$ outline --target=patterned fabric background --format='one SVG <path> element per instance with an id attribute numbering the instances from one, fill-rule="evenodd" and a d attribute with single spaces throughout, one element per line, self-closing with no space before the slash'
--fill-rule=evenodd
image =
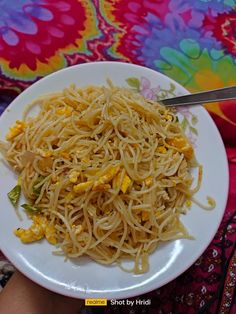
<path id="1" fill-rule="evenodd" d="M 85 62 L 109 60 L 130 62 L 146 66 L 161 72 L 174 79 L 192 92 L 228 86 L 236 84 L 236 0 L 95 0 L 91 1 L 87 0 L 0 0 L 0 114 L 11 101 L 22 91 L 41 77 L 65 67 Z M 151 307 L 124 308 L 111 306 L 106 308 L 106 313 L 236 313 L 235 295 L 236 267 L 235 241 L 236 235 L 236 102 L 231 101 L 206 106 L 217 124 L 226 146 L 230 167 L 230 195 L 223 221 L 211 245 L 192 267 L 179 277 L 167 285 L 142 297 L 152 298 Z M 0 254 L 0 284 L 4 286 L 12 272 L 12 267 Z"/>

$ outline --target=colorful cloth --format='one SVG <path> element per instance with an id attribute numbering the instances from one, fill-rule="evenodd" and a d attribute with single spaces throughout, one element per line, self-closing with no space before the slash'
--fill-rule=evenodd
<path id="1" fill-rule="evenodd" d="M 0 113 L 24 89 L 40 78 L 62 68 L 83 62 L 107 60 L 130 62 L 146 66 L 161 72 L 174 79 L 192 92 L 228 86 L 236 84 L 236 0 L 92 0 L 57 0 L 6 0 L 0 2 L 1 15 L 0 28 Z M 140 306 L 128 308 L 108 306 L 105 313 L 236 313 L 235 295 L 236 269 L 235 239 L 236 235 L 236 101 L 208 104 L 206 107 L 214 118 L 225 143 L 230 166 L 230 191 L 228 203 L 222 223 L 212 243 L 194 265 L 178 278 L 165 286 L 140 298 L 151 299 L 151 307 Z M 0 262 L 0 281 L 3 286 L 12 271 L 6 263 Z"/>

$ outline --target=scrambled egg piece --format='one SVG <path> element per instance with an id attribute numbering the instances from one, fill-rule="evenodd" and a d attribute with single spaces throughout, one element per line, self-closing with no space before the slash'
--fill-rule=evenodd
<path id="1" fill-rule="evenodd" d="M 122 181 L 122 172 L 120 172 L 113 178 L 112 183 L 112 185 L 113 189 L 117 189 L 120 188 Z"/>
<path id="2" fill-rule="evenodd" d="M 69 160 L 70 158 L 70 154 L 67 152 L 62 152 L 60 153 L 61 157 L 62 157 Z"/>
<path id="3" fill-rule="evenodd" d="M 106 191 L 110 189 L 111 187 L 111 185 L 109 184 L 103 183 L 98 184 L 93 186 L 93 191 Z"/>
<path id="4" fill-rule="evenodd" d="M 168 121 L 172 121 L 172 116 L 170 114 L 166 114 L 168 115 L 165 115 L 165 119 Z"/>
<path id="5" fill-rule="evenodd" d="M 47 240 L 50 244 L 54 245 L 58 242 L 57 241 L 55 234 L 55 227 L 50 225 L 47 225 L 45 229 L 45 236 Z"/>
<path id="6" fill-rule="evenodd" d="M 69 181 L 72 183 L 76 183 L 78 180 L 78 178 L 80 174 L 80 172 L 73 170 L 75 171 L 72 171 L 69 175 Z"/>
<path id="7" fill-rule="evenodd" d="M 116 166 L 111 167 L 111 169 L 107 169 L 109 170 L 97 180 L 94 183 L 93 190 L 100 190 L 107 189 L 108 187 L 107 183 L 109 183 L 116 175 L 119 171 L 120 169 L 120 165 L 116 165 Z M 110 184 L 109 187 L 110 189 Z"/>
<path id="8" fill-rule="evenodd" d="M 56 110 L 56 112 L 58 115 L 62 115 L 69 116 L 71 115 L 73 109 L 71 107 L 67 106 L 67 107 L 60 108 Z"/>
<path id="9" fill-rule="evenodd" d="M 18 120 L 15 123 L 15 125 L 11 127 L 7 135 L 6 136 L 6 140 L 8 140 L 8 141 L 12 139 L 23 132 L 26 126 L 25 122 Z"/>
<path id="10" fill-rule="evenodd" d="M 157 219 L 160 215 L 161 217 L 162 212 L 161 211 L 157 211 L 155 214 L 155 215 Z"/>
<path id="11" fill-rule="evenodd" d="M 65 201 L 67 202 L 74 198 L 74 191 L 70 191 L 72 192 L 68 192 L 68 193 L 65 197 Z"/>
<path id="12" fill-rule="evenodd" d="M 130 178 L 126 173 L 123 180 L 123 181 L 121 185 L 121 191 L 124 193 L 126 193 L 127 190 L 131 184 L 132 180 Z"/>
<path id="13" fill-rule="evenodd" d="M 47 169 L 47 168 L 51 168 L 53 164 L 53 159 L 50 157 L 44 157 L 44 158 L 39 160 L 38 163 L 40 169 L 44 171 L 48 170 Z"/>
<path id="14" fill-rule="evenodd" d="M 149 218 L 149 212 L 145 211 L 142 211 L 141 217 L 142 221 L 147 221 Z"/>
<path id="15" fill-rule="evenodd" d="M 65 206 L 67 207 L 66 208 L 70 210 L 73 210 L 74 209 L 73 205 L 69 204 Z"/>
<path id="16" fill-rule="evenodd" d="M 80 183 L 74 186 L 73 189 L 74 192 L 77 193 L 83 192 L 87 190 L 93 186 L 93 182 L 92 180 L 88 180 L 90 181 Z"/>
<path id="17" fill-rule="evenodd" d="M 120 188 L 123 193 L 126 193 L 127 189 L 128 189 L 132 182 L 132 181 L 128 175 L 126 173 L 123 178 L 122 180 L 122 172 L 120 172 L 113 178 L 112 185 L 114 189 Z"/>
<path id="18" fill-rule="evenodd" d="M 76 193 L 78 193 L 86 191 L 91 188 L 92 188 L 93 191 L 106 191 L 110 189 L 111 187 L 111 180 L 112 182 L 113 188 L 121 186 L 120 187 L 121 191 L 125 194 L 132 181 L 126 173 L 121 183 L 121 178 L 120 165 L 115 165 L 108 169 L 105 173 L 106 174 L 101 175 L 99 179 L 95 180 L 90 180 L 74 185 L 73 190 Z M 70 182 L 75 183 L 77 182 L 76 176 L 77 174 L 72 172 L 69 177 Z"/>
<path id="19" fill-rule="evenodd" d="M 38 154 L 42 157 L 51 157 L 53 153 L 51 152 L 53 151 L 48 150 L 40 149 L 42 148 L 37 148 L 37 150 L 36 150 Z"/>
<path id="20" fill-rule="evenodd" d="M 145 179 L 145 183 L 148 187 L 149 186 L 153 183 L 153 178 L 151 177 L 149 177 Z"/>
<path id="21" fill-rule="evenodd" d="M 53 130 L 50 129 L 46 130 L 43 134 L 44 136 L 48 136 L 52 135 L 52 131 Z"/>
<path id="22" fill-rule="evenodd" d="M 189 160 L 193 158 L 194 154 L 193 148 L 191 144 L 190 144 L 186 138 L 182 137 L 176 137 L 178 138 L 169 139 L 168 138 L 166 142 L 170 145 L 176 148 L 181 152 L 183 153 L 187 160 L 188 158 Z"/>
<path id="23" fill-rule="evenodd" d="M 165 146 L 161 146 L 157 147 L 157 152 L 160 153 L 164 154 L 168 151 L 167 150 Z"/>
<path id="24" fill-rule="evenodd" d="M 49 225 L 46 218 L 41 216 L 33 216 L 33 223 L 30 227 L 29 229 L 17 228 L 14 232 L 15 235 L 20 238 L 20 240 L 24 243 L 29 243 L 33 242 L 38 241 L 46 237 L 49 243 L 55 245 L 57 242 L 55 234 L 55 229 L 54 227 Z"/>

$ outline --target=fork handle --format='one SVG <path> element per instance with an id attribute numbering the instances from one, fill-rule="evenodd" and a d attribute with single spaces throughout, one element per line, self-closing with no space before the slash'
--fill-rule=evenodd
<path id="1" fill-rule="evenodd" d="M 231 86 L 233 87 L 229 87 L 213 90 L 197 93 L 182 96 L 161 100 L 162 104 L 166 106 L 190 105 L 195 105 L 205 103 L 220 101 L 227 100 L 231 100 L 236 99 L 236 86 Z"/>

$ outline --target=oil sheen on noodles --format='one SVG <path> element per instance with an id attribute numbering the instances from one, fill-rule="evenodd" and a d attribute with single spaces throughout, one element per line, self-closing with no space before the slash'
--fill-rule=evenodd
<path id="1" fill-rule="evenodd" d="M 17 228 L 14 233 L 25 243 L 33 242 L 45 238 L 58 249 L 53 254 L 62 254 L 69 258 L 77 258 L 84 254 L 99 263 L 109 265 L 115 262 L 123 269 L 121 262 L 127 258 L 134 261 L 134 268 L 127 270 L 136 273 L 145 273 L 149 269 L 148 256 L 157 248 L 159 243 L 180 238 L 191 238 L 180 220 L 200 186 L 202 169 L 196 161 L 193 148 L 184 134 L 177 117 L 172 110 L 166 108 L 154 101 L 148 100 L 131 90 L 115 86 L 108 80 L 108 86 L 89 86 L 82 88 L 71 86 L 60 92 L 44 96 L 29 106 L 22 121 L 17 121 L 7 134 L 7 143 L 1 143 L 1 150 L 5 158 L 19 175 L 21 187 L 28 203 L 25 207 L 34 224 L 28 229 Z M 196 187 L 192 187 L 193 181 L 190 171 L 192 167 L 199 167 L 199 176 Z M 40 105 L 40 112 L 34 117 L 29 116 L 30 108 Z M 213 201 L 209 199 L 209 208 L 214 207 Z"/>

